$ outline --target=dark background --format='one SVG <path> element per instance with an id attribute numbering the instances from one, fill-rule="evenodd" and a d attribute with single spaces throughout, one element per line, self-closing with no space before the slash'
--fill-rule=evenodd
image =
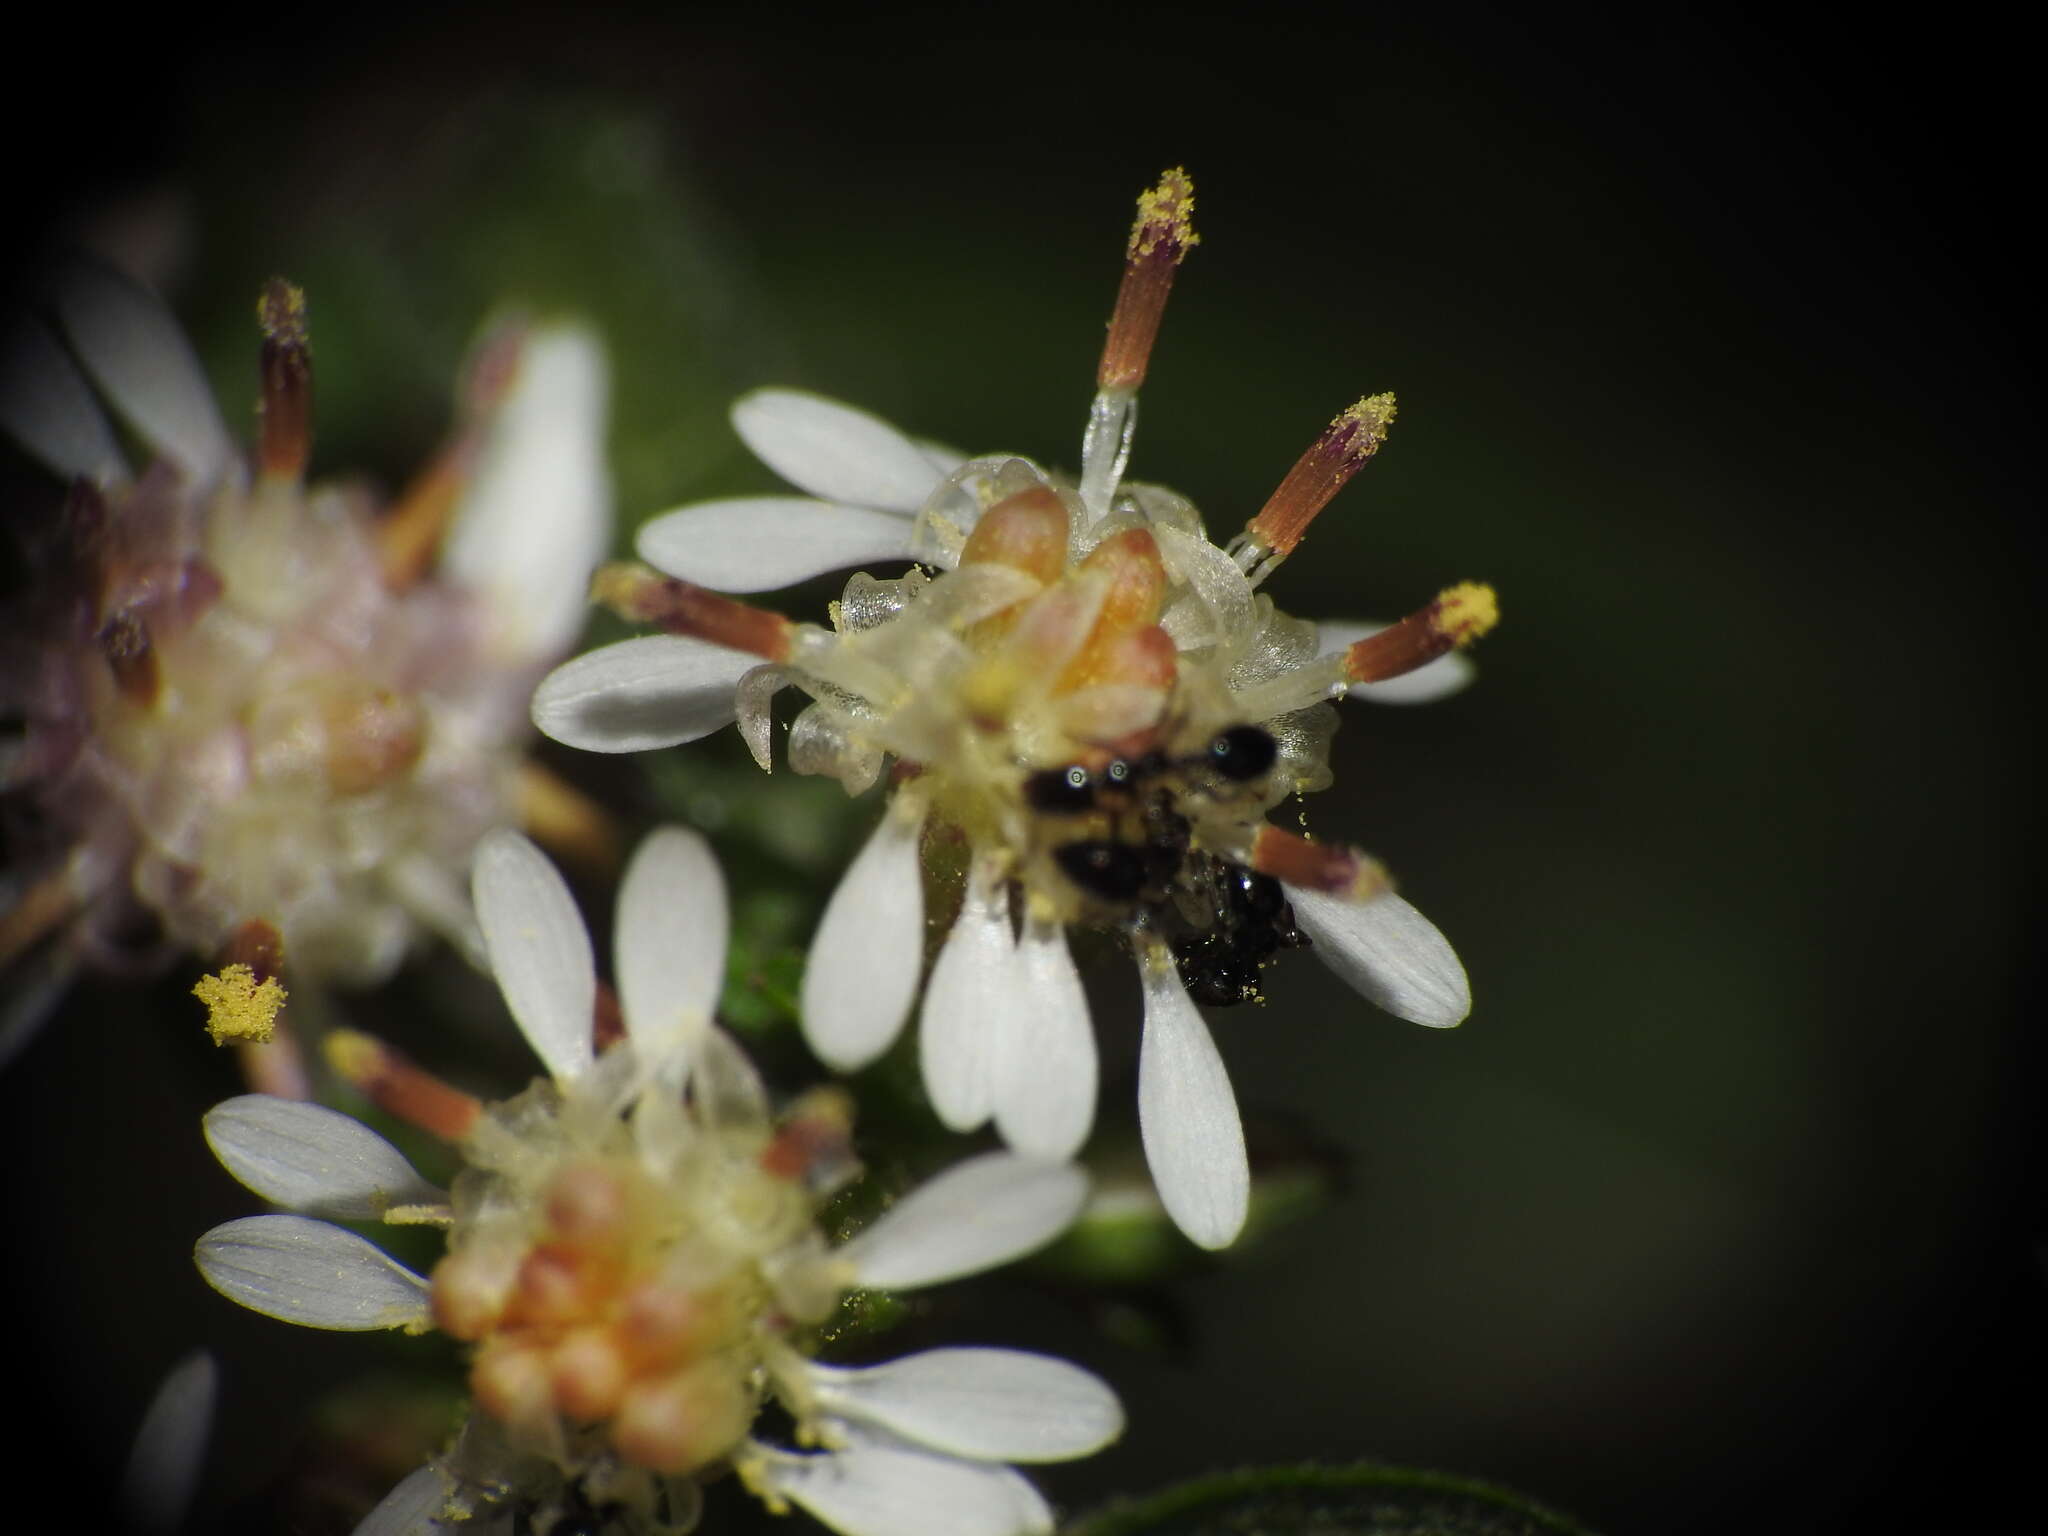
<path id="1" fill-rule="evenodd" d="M 1394 441 L 1268 588 L 1294 613 L 1390 617 L 1465 576 L 1494 581 L 1506 612 L 1471 693 L 1424 713 L 1349 707 L 1316 829 L 1374 847 L 1464 953 L 1478 1009 L 1449 1036 L 1378 1018 L 1307 961 L 1275 972 L 1269 1008 L 1216 1017 L 1240 1095 L 1269 1138 L 1326 1142 L 1348 1169 L 1343 1199 L 1124 1310 L 1012 1281 L 928 1319 L 937 1335 L 1058 1347 L 1113 1379 L 1133 1414 L 1122 1445 L 1046 1480 L 1069 1508 L 1230 1463 L 1371 1456 L 1502 1480 L 1612 1533 L 1854 1530 L 2010 1507 L 2041 1443 L 2040 1090 L 2020 926 L 2033 903 L 2031 382 L 2021 362 L 2036 273 L 2016 230 L 2030 184 L 2018 43 L 1964 10 L 1888 33 L 1864 15 L 1519 15 L 1479 6 L 1194 15 L 1001 12 L 559 14 L 528 6 L 392 21 L 245 13 L 88 32 L 11 66 L 21 259 L 85 238 L 149 266 L 193 328 L 234 414 L 253 396 L 253 294 L 277 270 L 309 288 L 321 389 L 317 468 L 400 477 L 437 438 L 462 346 L 503 300 L 586 311 L 612 344 L 621 516 L 769 481 L 729 440 L 721 402 L 738 387 L 782 381 L 849 398 L 925 436 L 1072 465 L 1132 196 L 1171 163 L 1194 172 L 1203 242 L 1183 272 L 1148 386 L 1133 475 L 1172 484 L 1233 527 L 1334 410 L 1370 389 L 1401 393 Z M 114 1466 L 155 1379 L 185 1347 L 211 1342 L 228 1370 L 203 1517 L 277 1520 L 268 1473 L 309 1462 L 305 1400 L 376 1359 L 403 1373 L 439 1346 L 310 1335 L 240 1313 L 205 1290 L 186 1256 L 203 1227 L 250 1209 L 198 1140 L 197 1111 L 236 1088 L 170 985 L 87 988 L 0 1084 L 17 1325 L 33 1432 L 22 1459 Z M 733 863 L 769 858 L 703 781 L 647 792 L 571 762 L 631 805 L 703 811 Z M 1105 970 L 1106 1126 L 1129 1120 L 1129 987 Z M 428 1012 L 441 984 L 415 975 L 382 1010 Z"/>

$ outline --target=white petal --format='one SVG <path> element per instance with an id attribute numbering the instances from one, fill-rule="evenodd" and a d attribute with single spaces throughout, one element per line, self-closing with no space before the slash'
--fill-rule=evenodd
<path id="1" fill-rule="evenodd" d="M 860 1437 L 842 1451 L 806 1456 L 778 1456 L 763 1469 L 769 1485 L 844 1536 L 1039 1536 L 1052 1530 L 1049 1510 L 1021 1476 L 1009 1467 L 962 1461 L 871 1437 Z"/>
<path id="2" fill-rule="evenodd" d="M 202 1469 L 213 1422 L 218 1390 L 218 1368 L 212 1354 L 198 1349 L 184 1358 L 169 1372 L 153 1397 L 132 1443 L 120 1490 L 120 1506 L 125 1519 L 124 1529 L 150 1533 L 174 1533 L 182 1524 Z"/>
<path id="3" fill-rule="evenodd" d="M 605 456 L 608 381 L 605 354 L 593 333 L 576 325 L 533 328 L 519 342 L 516 378 L 492 411 L 478 463 L 461 497 L 441 552 L 440 570 L 458 584 L 484 594 L 493 641 L 500 653 L 522 661 L 551 660 L 566 651 L 586 623 L 588 578 L 611 544 L 612 492 Z"/>
<path id="4" fill-rule="evenodd" d="M 57 292 L 57 309 L 75 351 L 108 400 L 157 450 L 176 462 L 197 485 L 209 485 L 228 469 L 234 452 L 204 374 L 179 325 L 160 299 L 129 279 L 101 266 L 79 266 L 65 273 Z"/>
<path id="5" fill-rule="evenodd" d="M 902 1290 L 932 1284 L 992 1268 L 1035 1251 L 1063 1232 L 1079 1212 L 1089 1185 L 1084 1171 L 1073 1165 L 993 1151 L 954 1165 L 905 1196 L 840 1251 L 852 1264 L 862 1285 Z"/>
<path id="6" fill-rule="evenodd" d="M 240 1219 L 215 1227 L 200 1239 L 194 1254 L 204 1278 L 217 1290 L 247 1308 L 281 1320 L 317 1328 L 352 1331 L 423 1327 L 428 1321 L 428 1284 L 358 1235 L 327 1223 L 293 1215 L 267 1215 Z"/>
<path id="7" fill-rule="evenodd" d="M 590 939 L 565 881 L 539 849 L 519 833 L 501 827 L 486 834 L 477 847 L 472 884 L 473 898 L 495 976 L 515 1021 L 551 1075 L 562 1082 L 578 1076 L 591 1062 L 596 987 Z"/>
<path id="8" fill-rule="evenodd" d="M 1092 1454 L 1121 1435 L 1125 1417 L 1115 1393 L 1095 1375 L 1066 1361 L 1032 1353 L 990 1348 L 935 1349 L 869 1368 L 851 1369 L 811 1366 L 818 1402 L 827 1412 L 859 1418 L 930 1449 L 977 1460 L 1024 1462 L 1058 1461 Z"/>
<path id="9" fill-rule="evenodd" d="M 841 1072 L 862 1068 L 888 1049 L 901 1029 L 915 995 L 922 965 L 924 925 L 920 851 L 921 815 L 907 815 L 900 801 L 892 801 L 881 823 L 836 887 L 813 942 L 802 985 L 803 1028 L 813 1050 L 826 1064 Z"/>
<path id="10" fill-rule="evenodd" d="M 1413 704 L 1430 702 L 1456 693 L 1473 682 L 1477 670 L 1470 657 L 1454 650 L 1409 673 L 1378 683 L 1348 685 L 1348 696 L 1376 703 Z M 1352 644 L 1390 626 L 1383 623 L 1328 621 L 1317 623 L 1318 656 L 1327 656 L 1346 649 Z"/>
<path id="11" fill-rule="evenodd" d="M 635 540 L 639 557 L 669 575 L 725 592 L 754 593 L 789 586 L 825 573 L 859 566 L 871 561 L 910 560 L 913 519 L 898 513 L 802 498 L 762 497 L 704 502 L 663 513 L 642 526 Z"/>
<path id="12" fill-rule="evenodd" d="M 730 417 L 740 437 L 762 462 L 799 488 L 827 501 L 914 514 L 943 478 L 915 443 L 875 416 L 821 396 L 787 389 L 760 389 L 743 396 L 733 406 Z"/>
<path id="13" fill-rule="evenodd" d="M 378 1219 L 392 1206 L 444 1203 L 447 1194 L 425 1181 L 394 1146 L 352 1117 L 320 1105 L 252 1093 L 225 1101 L 207 1112 L 202 1123 L 206 1140 L 225 1168 L 246 1186 L 273 1204 L 344 1220 Z"/>
<path id="14" fill-rule="evenodd" d="M 1000 1051 L 1012 1032 L 1020 983 L 1007 885 L 981 865 L 972 872 L 961 910 L 940 952 L 926 987 L 920 1018 L 919 1039 L 922 1077 L 937 1116 L 949 1128 L 963 1133 L 978 1128 L 993 1113 L 993 1088 Z"/>
<path id="15" fill-rule="evenodd" d="M 449 1480 L 432 1463 L 416 1469 L 392 1489 L 354 1529 L 353 1536 L 429 1536 L 435 1532 L 460 1528 L 452 1524 L 444 1524 L 435 1519 L 446 1509 L 451 1491 Z"/>
<path id="16" fill-rule="evenodd" d="M 1249 1171 L 1233 1089 L 1207 1026 L 1185 991 L 1174 966 L 1144 966 L 1145 1013 L 1139 1070 L 1139 1113 L 1142 1141 L 1160 1198 L 1176 1225 L 1196 1244 L 1213 1250 L 1229 1245 L 1241 1230 L 1248 1210 Z"/>
<path id="17" fill-rule="evenodd" d="M 558 667 L 543 680 L 533 698 L 531 712 L 534 725 L 549 738 L 584 750 L 613 753 L 655 750 L 699 739 L 735 719 L 735 690 L 740 678 L 760 663 L 756 657 L 686 637 L 655 635 L 627 640 L 586 653 Z"/>
<path id="18" fill-rule="evenodd" d="M 622 881 L 614 939 L 615 972 L 625 1024 L 637 1047 L 660 1051 L 696 1042 L 710 1022 L 723 982 L 729 925 L 725 882 L 711 847 L 694 831 L 674 826 L 657 829 L 642 842 Z"/>
<path id="19" fill-rule="evenodd" d="M 43 326 L 23 317 L 0 345 L 0 428 L 60 476 L 106 483 L 126 478 L 128 469 L 112 430 L 90 388 L 69 355 Z"/>
<path id="20" fill-rule="evenodd" d="M 1016 1013 L 995 1082 L 995 1119 L 1005 1142 L 1020 1152 L 1056 1160 L 1074 1155 L 1087 1140 L 1096 1108 L 1098 1054 L 1086 998 L 1061 925 L 1054 923 L 1028 922 L 1017 952 Z"/>
<path id="21" fill-rule="evenodd" d="M 1459 1024 L 1471 1011 L 1471 993 L 1465 971 L 1447 940 L 1431 922 L 1400 896 L 1384 894 L 1364 903 L 1345 902 L 1329 895 L 1286 886 L 1287 894 L 1300 927 L 1311 937 L 1313 953 L 1369 1001 L 1401 1018 L 1433 1028 Z"/>

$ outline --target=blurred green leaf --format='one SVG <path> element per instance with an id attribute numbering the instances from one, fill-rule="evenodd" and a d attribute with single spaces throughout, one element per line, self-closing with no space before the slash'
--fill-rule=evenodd
<path id="1" fill-rule="evenodd" d="M 1334 1467 L 1305 1465 L 1233 1471 L 1182 1484 L 1144 1500 L 1121 1501 L 1068 1527 L 1065 1536 L 1587 1536 L 1581 1527 L 1515 1494 L 1451 1475 L 1365 1463 Z"/>

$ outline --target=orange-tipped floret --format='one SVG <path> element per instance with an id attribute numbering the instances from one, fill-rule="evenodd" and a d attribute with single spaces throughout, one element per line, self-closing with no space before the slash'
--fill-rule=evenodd
<path id="1" fill-rule="evenodd" d="M 1241 541 L 1256 548 L 1269 567 L 1293 552 L 1302 540 L 1311 522 L 1382 445 L 1396 413 L 1395 397 L 1389 392 L 1365 397 L 1337 416 L 1288 472 L 1260 512 L 1247 525 Z"/>
<path id="2" fill-rule="evenodd" d="M 774 661 L 788 660 L 795 626 L 785 617 L 630 562 L 614 562 L 598 569 L 592 580 L 592 598 L 630 621 L 655 624 L 669 633 L 691 637 Z"/>
<path id="3" fill-rule="evenodd" d="M 1000 564 L 1020 571 L 1045 584 L 1057 579 L 1065 567 L 1069 522 L 1066 507 L 1052 490 L 1037 485 L 999 501 L 981 517 L 963 545 L 959 564 Z"/>
<path id="4" fill-rule="evenodd" d="M 1193 186 L 1184 169 L 1166 171 L 1157 186 L 1139 197 L 1137 215 L 1127 246 L 1124 272 L 1098 371 L 1098 388 L 1127 394 L 1141 388 L 1177 267 L 1198 239 L 1192 228 Z"/>
<path id="5" fill-rule="evenodd" d="M 1345 653 L 1344 674 L 1347 681 L 1358 683 L 1380 682 L 1410 672 L 1451 651 L 1467 646 L 1491 630 L 1499 620 L 1499 606 L 1492 587 L 1477 583 L 1464 583 L 1447 589 L 1428 605 L 1386 629 L 1353 644 Z"/>
<path id="6" fill-rule="evenodd" d="M 1107 577 L 1109 585 L 1089 636 L 1061 674 L 1054 691 L 1063 692 L 1105 682 L 1150 681 L 1157 671 L 1153 642 L 1142 642 L 1135 650 L 1129 643 L 1130 637 L 1157 625 L 1166 586 L 1166 576 L 1156 540 L 1150 530 L 1137 526 L 1105 539 L 1084 559 L 1076 570 Z M 1169 686 L 1174 677 L 1170 669 L 1163 680 Z"/>
<path id="7" fill-rule="evenodd" d="M 1347 846 L 1317 843 L 1269 824 L 1262 825 L 1253 841 L 1250 864 L 1253 869 L 1289 885 L 1336 896 L 1343 900 L 1363 902 L 1392 889 L 1392 881 L 1381 864 L 1361 851 Z"/>

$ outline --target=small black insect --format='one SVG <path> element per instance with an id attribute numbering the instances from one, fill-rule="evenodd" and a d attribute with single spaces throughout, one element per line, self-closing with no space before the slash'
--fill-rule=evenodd
<path id="1" fill-rule="evenodd" d="M 1176 936 L 1170 943 L 1186 989 L 1197 1002 L 1212 1006 L 1232 1006 L 1256 997 L 1262 963 L 1283 948 L 1306 947 L 1310 942 L 1296 924 L 1280 882 L 1230 861 L 1214 860 L 1205 884 L 1213 894 L 1212 925 Z"/>
<path id="2" fill-rule="evenodd" d="M 1054 850 L 1055 859 L 1069 879 L 1086 892 L 1109 902 L 1134 902 L 1146 888 L 1151 863 L 1144 848 L 1108 839 L 1083 839 L 1063 844 Z"/>
<path id="3" fill-rule="evenodd" d="M 1239 725 L 1225 730 L 1212 740 L 1207 751 L 1207 762 L 1222 777 L 1238 782 L 1245 782 L 1266 773 L 1277 759 L 1278 745 L 1270 733 L 1254 725 Z"/>
<path id="4" fill-rule="evenodd" d="M 1076 814 L 1092 809 L 1095 803 L 1096 787 L 1093 777 L 1086 768 L 1077 764 L 1033 773 L 1025 781 L 1023 793 L 1026 803 L 1034 809 L 1054 813 Z"/>

